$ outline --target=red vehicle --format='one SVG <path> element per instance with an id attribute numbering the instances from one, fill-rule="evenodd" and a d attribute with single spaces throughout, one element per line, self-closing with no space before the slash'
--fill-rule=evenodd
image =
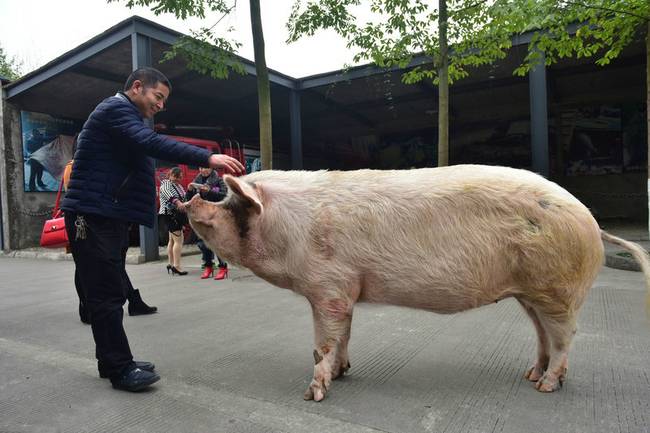
<path id="1" fill-rule="evenodd" d="M 172 139 L 196 146 L 204 148 L 212 153 L 224 153 L 237 159 L 245 166 L 244 152 L 236 141 L 228 139 L 222 141 L 223 147 L 218 142 L 211 140 L 193 138 L 189 137 L 167 135 Z M 199 173 L 198 167 L 173 163 L 161 160 L 156 160 L 156 190 L 158 190 L 161 180 L 166 178 L 168 170 L 172 167 L 177 166 L 182 170 L 183 175 L 183 179 L 181 183 L 186 190 L 188 185 Z M 220 176 L 223 176 L 223 170 L 219 169 L 218 172 Z"/>
<path id="2" fill-rule="evenodd" d="M 223 153 L 238 159 L 245 167 L 244 151 L 236 140 L 225 139 L 220 142 L 211 140 L 194 138 L 182 136 L 167 135 L 172 139 L 207 149 L 210 153 Z M 169 169 L 176 166 L 181 169 L 183 176 L 181 184 L 186 191 L 190 182 L 199 174 L 198 166 L 183 165 L 162 160 L 156 160 L 155 176 L 156 182 L 156 209 L 159 209 L 159 195 L 158 193 L 161 181 L 167 177 Z M 166 244 L 168 234 L 164 226 L 159 222 L 159 236 L 161 244 Z M 186 243 L 195 241 L 191 228 L 185 227 L 185 237 Z M 218 175 L 223 176 L 223 170 L 219 168 Z"/>

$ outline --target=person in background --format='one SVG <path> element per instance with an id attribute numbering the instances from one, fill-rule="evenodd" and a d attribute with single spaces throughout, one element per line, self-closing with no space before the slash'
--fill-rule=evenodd
<path id="1" fill-rule="evenodd" d="M 227 193 L 227 187 L 225 183 L 217 173 L 216 171 L 208 167 L 199 167 L 199 173 L 192 182 L 188 186 L 188 190 L 186 196 L 186 200 L 188 200 L 198 193 L 202 199 L 209 201 L 216 202 L 223 200 Z M 204 271 L 200 279 L 206 279 L 214 275 L 214 261 L 215 254 L 205 243 L 201 238 L 196 244 L 202 253 L 202 267 Z M 223 261 L 217 256 L 219 270 L 214 278 L 216 280 L 221 280 L 228 277 L 228 270 L 227 263 Z"/>
<path id="2" fill-rule="evenodd" d="M 87 119 L 78 138 L 70 182 L 61 206 L 64 213 L 66 229 L 75 265 L 85 292 L 98 363 L 99 376 L 108 378 L 115 389 L 135 392 L 145 389 L 160 379 L 152 362 L 134 360 L 123 324 L 123 306 L 127 298 L 124 278 L 129 222 L 153 227 L 156 219 L 155 206 L 154 158 L 194 165 L 205 165 L 237 174 L 244 173 L 244 168 L 239 161 L 226 155 L 212 154 L 205 149 L 182 143 L 156 133 L 143 120 L 150 119 L 164 108 L 171 91 L 171 85 L 166 76 L 154 68 L 141 68 L 132 72 L 126 81 L 123 91 L 100 102 Z"/>
<path id="3" fill-rule="evenodd" d="M 167 179 L 162 180 L 159 190 L 159 199 L 160 203 L 159 214 L 163 216 L 166 225 L 168 230 L 169 237 L 167 249 L 168 255 L 168 259 L 167 272 L 179 276 L 187 275 L 187 271 L 182 271 L 181 266 L 182 247 L 184 242 L 183 229 L 188 222 L 182 205 L 185 195 L 185 191 L 181 184 L 183 173 L 179 167 L 174 167 L 169 170 Z"/>

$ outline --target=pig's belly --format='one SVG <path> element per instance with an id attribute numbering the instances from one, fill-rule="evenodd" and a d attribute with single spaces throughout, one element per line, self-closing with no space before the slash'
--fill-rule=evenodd
<path id="1" fill-rule="evenodd" d="M 386 279 L 382 281 L 374 278 L 368 278 L 361 289 L 359 302 L 377 303 L 422 309 L 438 313 L 447 314 L 455 313 L 493 303 L 513 295 L 515 290 L 508 284 L 493 285 L 475 282 L 460 286 L 453 286 L 444 282 L 418 283 L 406 279 L 396 280 Z"/>

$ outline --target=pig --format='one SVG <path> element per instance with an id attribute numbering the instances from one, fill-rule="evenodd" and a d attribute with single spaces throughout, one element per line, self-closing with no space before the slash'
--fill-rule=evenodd
<path id="1" fill-rule="evenodd" d="M 222 203 L 209 203 L 196 196 L 185 205 L 192 228 L 224 260 L 247 268 L 266 281 L 306 297 L 311 306 L 315 333 L 314 372 L 303 398 L 321 401 L 330 389 L 332 380 L 344 375 L 350 367 L 348 346 L 353 309 L 356 302 L 382 303 L 446 314 L 456 313 L 514 297 L 532 321 L 537 334 L 537 351 L 533 365 L 524 373 L 540 392 L 553 392 L 561 386 L 567 374 L 569 345 L 576 331 L 576 316 L 604 261 L 603 240 L 613 242 L 630 251 L 641 265 L 650 289 L 650 262 L 646 252 L 638 245 L 603 232 L 587 208 L 564 188 L 530 171 L 503 167 L 474 165 L 459 165 L 447 167 L 389 171 L 373 170 L 343 171 L 261 171 L 238 178 L 226 175 L 224 179 L 230 190 Z"/>

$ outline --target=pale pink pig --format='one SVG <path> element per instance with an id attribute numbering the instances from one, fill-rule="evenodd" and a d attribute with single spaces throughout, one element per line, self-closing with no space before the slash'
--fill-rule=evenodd
<path id="1" fill-rule="evenodd" d="M 568 366 L 568 352 L 576 327 L 577 313 L 603 262 L 603 239 L 627 248 L 641 264 L 650 286 L 650 262 L 641 247 L 601 231 L 588 209 L 562 187 L 528 171 L 493 166 L 461 165 L 448 167 L 400 171 L 262 171 L 240 178 L 225 176 L 230 192 L 224 201 L 216 204 L 201 200 L 198 195 L 186 205 L 192 227 L 222 259 L 246 267 L 268 282 L 304 295 L 311 303 L 315 329 L 314 374 L 304 398 L 322 401 L 333 380 L 351 368 L 347 351 L 354 303 L 359 302 L 381 303 L 423 309 L 438 313 L 456 313 L 514 296 L 534 323 L 538 338 L 536 361 L 524 376 L 543 392 L 555 391 L 564 381 Z"/>

